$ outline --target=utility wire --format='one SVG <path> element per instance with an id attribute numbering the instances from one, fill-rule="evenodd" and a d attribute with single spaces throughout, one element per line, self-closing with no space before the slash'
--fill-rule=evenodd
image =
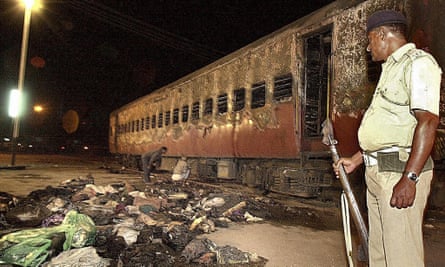
<path id="1" fill-rule="evenodd" d="M 73 0 L 65 2 L 69 5 L 74 8 L 81 10 L 85 13 L 108 24 L 118 27 L 134 34 L 148 38 L 156 43 L 198 56 L 205 59 L 213 59 L 226 55 L 222 52 L 205 46 L 180 36 L 164 30 L 140 20 L 131 17 L 99 3 L 89 0 Z"/>

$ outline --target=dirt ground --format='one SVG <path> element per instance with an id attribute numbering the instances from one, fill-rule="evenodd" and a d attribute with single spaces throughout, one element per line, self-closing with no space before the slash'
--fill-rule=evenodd
<path id="1" fill-rule="evenodd" d="M 273 194 L 269 194 L 267 197 L 286 204 L 288 210 L 282 211 L 269 211 L 270 215 L 263 223 L 232 224 L 227 228 L 218 228 L 215 232 L 203 235 L 219 245 L 229 245 L 258 255 L 268 260 L 266 266 L 270 267 L 313 266 L 347 266 L 340 210 L 336 203 L 317 203 L 302 199 Z M 125 181 L 133 185 L 139 190 L 146 190 L 150 185 L 144 184 L 139 173 L 127 171 L 122 173 L 116 173 L 110 172 L 110 168 L 117 169 L 121 168 L 114 161 L 109 158 L 90 157 L 86 155 L 80 156 L 54 155 L 17 155 L 16 166 L 23 166 L 25 169 L 13 170 L 5 168 L 10 162 L 10 154 L 0 154 L 0 191 L 19 196 L 25 196 L 36 189 L 43 189 L 50 185 L 54 187 L 67 180 L 92 176 L 96 185 L 105 185 Z M 442 210 L 429 210 L 426 215 L 424 226 L 426 267 L 445 266 L 445 217 Z M 253 189 L 237 185 L 224 184 L 225 190 L 241 190 L 248 194 L 256 194 Z"/>

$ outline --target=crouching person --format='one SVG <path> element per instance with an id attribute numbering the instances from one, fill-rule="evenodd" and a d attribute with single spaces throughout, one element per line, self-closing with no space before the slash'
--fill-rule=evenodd
<path id="1" fill-rule="evenodd" d="M 145 183 L 151 182 L 151 175 L 150 177 L 151 172 L 160 167 L 161 166 L 162 156 L 164 154 L 167 152 L 167 147 L 164 146 L 159 149 L 152 151 L 150 151 L 146 153 L 141 156 L 143 170 L 144 174 L 143 178 Z"/>

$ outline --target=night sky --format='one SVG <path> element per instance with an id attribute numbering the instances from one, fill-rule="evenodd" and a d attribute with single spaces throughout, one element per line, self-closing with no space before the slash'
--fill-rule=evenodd
<path id="1" fill-rule="evenodd" d="M 32 14 L 24 91 L 27 96 L 27 108 L 21 120 L 20 135 L 31 142 L 45 142 L 45 146 L 58 146 L 63 143 L 77 141 L 106 147 L 108 129 L 108 116 L 111 111 L 129 102 L 200 68 L 248 44 L 333 1 L 323 0 L 284 1 L 238 0 L 106 0 L 99 1 L 87 0 L 68 1 L 61 0 L 44 1 L 43 6 Z M 13 124 L 7 114 L 9 90 L 17 87 L 23 20 L 23 7 L 15 0 L 0 0 L 0 100 L 0 136 L 11 136 Z M 79 114 L 80 122 L 78 130 L 68 135 L 62 127 L 62 117 L 69 110 L 74 110 Z M 32 111 L 33 104 L 41 104 L 45 109 L 38 115 Z"/>

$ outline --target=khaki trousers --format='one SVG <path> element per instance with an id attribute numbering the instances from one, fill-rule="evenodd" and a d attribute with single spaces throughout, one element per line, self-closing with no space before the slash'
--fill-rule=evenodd
<path id="1" fill-rule="evenodd" d="M 433 171 L 425 171 L 420 175 L 420 179 L 416 186 L 416 196 L 413 206 L 405 209 L 394 208 L 390 206 L 390 201 L 394 185 L 398 182 L 401 177 L 401 173 L 385 172 L 378 172 L 378 166 L 368 166 L 366 169 L 367 199 L 369 226 L 369 267 L 419 267 L 424 266 L 424 259 L 423 236 L 422 228 L 424 211 L 430 190 L 430 186 L 433 175 Z"/>

